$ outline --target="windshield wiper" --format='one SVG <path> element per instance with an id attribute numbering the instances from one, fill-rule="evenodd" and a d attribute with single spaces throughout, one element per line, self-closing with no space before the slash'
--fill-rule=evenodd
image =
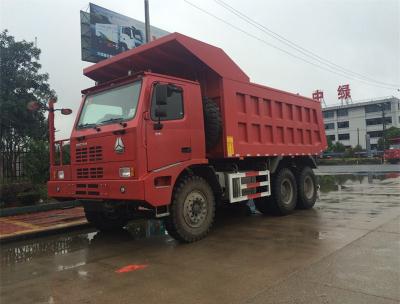
<path id="1" fill-rule="evenodd" d="M 85 123 L 81 124 L 77 124 L 79 125 L 76 127 L 81 128 L 95 127 L 97 126 L 96 123 Z"/>
<path id="2" fill-rule="evenodd" d="M 125 118 L 121 117 L 117 117 L 119 118 L 111 118 L 100 122 L 99 124 L 102 124 L 112 122 L 118 122 L 123 120 Z"/>

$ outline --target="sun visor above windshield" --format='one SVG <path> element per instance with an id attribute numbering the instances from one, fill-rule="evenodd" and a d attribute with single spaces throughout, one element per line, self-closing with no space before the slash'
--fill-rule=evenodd
<path id="1" fill-rule="evenodd" d="M 144 71 L 148 71 L 193 80 L 197 80 L 205 73 L 213 72 L 221 77 L 239 81 L 248 82 L 249 78 L 223 50 L 205 43 L 178 33 L 172 33 L 149 43 L 122 53 L 84 69 L 84 75 L 98 82 L 103 82 L 108 81 L 128 75 L 129 70 L 133 73 Z"/>

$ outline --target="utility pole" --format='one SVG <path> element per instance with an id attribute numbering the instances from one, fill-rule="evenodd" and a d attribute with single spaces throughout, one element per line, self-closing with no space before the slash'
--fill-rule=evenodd
<path id="1" fill-rule="evenodd" d="M 150 25 L 149 8 L 149 1 L 147 0 L 144 1 L 145 13 L 145 29 L 146 39 L 146 43 L 150 42 Z"/>
<path id="2" fill-rule="evenodd" d="M 385 112 L 384 103 L 381 104 L 382 116 L 383 132 L 382 141 L 383 139 L 383 154 L 382 158 L 384 164 L 385 161 L 384 155 L 385 145 L 385 137 L 386 125 Z"/>

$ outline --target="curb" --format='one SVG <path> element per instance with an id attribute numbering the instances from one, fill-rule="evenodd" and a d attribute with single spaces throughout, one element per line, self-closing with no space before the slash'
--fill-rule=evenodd
<path id="1" fill-rule="evenodd" d="M 75 200 L 73 201 L 57 202 L 40 205 L 36 205 L 19 207 L 15 207 L 0 209 L 0 217 L 4 217 L 23 214 L 40 212 L 45 211 L 60 209 L 67 209 L 76 207 L 81 206 L 81 202 L 79 200 Z"/>
<path id="2" fill-rule="evenodd" d="M 60 233 L 68 232 L 81 229 L 89 228 L 93 227 L 91 224 L 85 221 L 82 221 L 78 223 L 70 223 L 53 227 L 48 227 L 32 231 L 21 231 L 21 233 L 0 237 L 0 244 L 3 244 L 16 241 L 25 240 L 33 238 L 52 235 Z"/>

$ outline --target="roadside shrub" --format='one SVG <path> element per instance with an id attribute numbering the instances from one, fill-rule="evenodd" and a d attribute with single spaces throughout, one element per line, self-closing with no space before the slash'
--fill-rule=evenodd
<path id="1" fill-rule="evenodd" d="M 45 184 L 49 177 L 49 153 L 48 142 L 43 140 L 32 140 L 28 145 L 28 152 L 24 163 L 25 167 L 24 169 L 25 175 L 33 184 Z"/>
<path id="2" fill-rule="evenodd" d="M 346 148 L 345 153 L 344 157 L 345 156 L 347 158 L 355 157 L 354 156 L 354 152 L 353 148 L 349 147 L 351 148 Z"/>
<path id="3" fill-rule="evenodd" d="M 35 204 L 39 201 L 40 197 L 40 193 L 39 192 L 35 190 L 30 190 L 32 191 L 22 192 L 17 194 L 17 198 L 16 196 L 18 202 L 24 205 L 31 205 Z"/>
<path id="4" fill-rule="evenodd" d="M 379 158 L 335 158 L 333 159 L 318 159 L 317 161 L 318 165 L 348 165 L 367 164 L 381 164 L 383 159 Z"/>
<path id="5" fill-rule="evenodd" d="M 21 183 L 16 183 L 4 184 L 0 185 L 0 195 L 1 193 L 0 201 L 1 201 L 7 204 L 8 203 L 17 201 L 17 194 L 20 193 L 31 191 L 33 188 L 32 184 L 28 182 L 19 182 Z"/>
<path id="6" fill-rule="evenodd" d="M 39 201 L 44 203 L 48 202 L 47 188 L 46 184 L 33 184 L 29 182 L 20 182 L 18 183 L 14 183 L 4 184 L 0 185 L 0 207 L 2 208 L 15 207 L 19 205 L 30 205 L 37 204 Z"/>

